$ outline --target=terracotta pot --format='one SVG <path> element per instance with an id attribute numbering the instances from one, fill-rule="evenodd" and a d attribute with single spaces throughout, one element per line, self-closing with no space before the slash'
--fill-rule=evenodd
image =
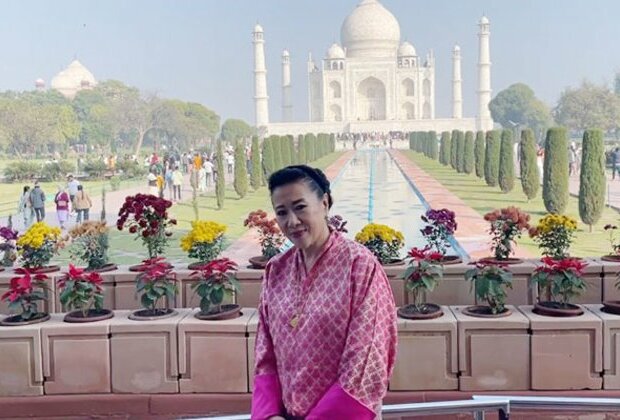
<path id="1" fill-rule="evenodd" d="M 397 260 L 392 260 L 386 263 L 382 263 L 382 266 L 386 267 L 390 267 L 399 266 L 405 265 L 405 261 L 402 259 L 395 259 Z"/>
<path id="2" fill-rule="evenodd" d="M 199 270 L 203 267 L 208 264 L 208 260 L 207 262 L 203 261 L 199 261 L 197 262 L 191 263 L 188 265 L 188 269 L 191 270 Z"/>
<path id="3" fill-rule="evenodd" d="M 249 268 L 258 269 L 264 269 L 268 263 L 269 259 L 268 259 L 261 255 L 262 256 L 256 256 L 249 259 L 250 264 Z"/>
<path id="4" fill-rule="evenodd" d="M 620 255 L 606 255 L 601 257 L 601 260 L 609 262 L 616 262 L 620 263 Z"/>
<path id="5" fill-rule="evenodd" d="M 513 312 L 509 309 L 504 307 L 504 311 L 496 314 L 494 314 L 489 306 L 481 305 L 473 305 L 475 306 L 470 306 L 463 308 L 462 313 L 469 316 L 473 317 L 484 318 L 500 318 L 510 316 Z"/>
<path id="6" fill-rule="evenodd" d="M 399 308 L 397 312 L 398 316 L 405 319 L 418 320 L 425 320 L 438 318 L 443 316 L 443 312 L 440 306 L 435 304 L 430 303 L 426 303 L 419 308 L 412 304 L 407 305 Z"/>
<path id="7" fill-rule="evenodd" d="M 576 305 L 572 304 L 568 304 L 565 306 L 557 302 L 544 301 L 535 303 L 534 307 L 533 312 L 539 315 L 545 316 L 556 317 L 571 317 L 583 315 L 584 312 L 582 308 Z"/>
<path id="8" fill-rule="evenodd" d="M 0 266 L 0 272 L 6 271 L 4 270 L 6 269 L 2 266 Z"/>
<path id="9" fill-rule="evenodd" d="M 112 271 L 116 270 L 118 267 L 116 264 L 112 263 L 108 263 L 103 266 L 99 268 L 93 269 L 86 268 L 85 271 L 88 272 L 95 272 L 100 273 Z"/>
<path id="10" fill-rule="evenodd" d="M 38 313 L 32 318 L 28 320 L 23 320 L 21 315 L 16 315 L 10 316 L 1 321 L 0 322 L 0 326 L 21 326 L 34 324 L 39 323 L 46 321 L 50 319 L 50 314 L 46 313 Z"/>
<path id="11" fill-rule="evenodd" d="M 157 309 L 153 311 L 149 309 L 142 309 L 133 312 L 127 317 L 130 319 L 136 321 L 145 321 L 158 320 L 168 318 L 177 315 L 177 312 L 173 309 Z"/>
<path id="12" fill-rule="evenodd" d="M 459 264 L 463 262 L 462 258 L 459 256 L 451 255 L 447 255 L 449 256 L 443 256 L 440 262 L 443 265 L 448 265 Z"/>
<path id="13" fill-rule="evenodd" d="M 64 322 L 71 323 L 82 323 L 95 322 L 108 319 L 114 317 L 114 311 L 107 309 L 98 310 L 94 309 L 90 309 L 88 312 L 86 317 L 84 317 L 82 311 L 78 310 L 67 313 L 63 319 Z"/>
<path id="14" fill-rule="evenodd" d="M 234 304 L 226 304 L 221 306 L 220 312 L 214 313 L 207 313 L 199 312 L 195 314 L 195 318 L 202 320 L 208 320 L 212 321 L 233 319 L 242 316 L 241 311 L 241 306 Z"/>
<path id="15" fill-rule="evenodd" d="M 56 265 L 50 265 L 52 266 L 48 266 L 33 268 L 28 269 L 30 273 L 35 274 L 49 273 L 52 272 L 60 271 L 60 266 Z M 24 268 L 26 267 L 21 267 Z M 16 270 L 18 269 L 13 269 Z"/>
<path id="16" fill-rule="evenodd" d="M 147 265 L 143 264 L 136 264 L 138 265 L 133 265 L 129 267 L 129 271 L 134 272 L 142 272 L 146 270 Z M 169 263 L 166 263 L 166 268 L 173 268 L 173 265 Z"/>
<path id="17" fill-rule="evenodd" d="M 603 308 L 601 308 L 602 311 L 609 314 L 620 315 L 620 301 L 604 301 L 603 304 Z"/>
<path id="18" fill-rule="evenodd" d="M 479 262 L 483 263 L 496 264 L 500 265 L 501 264 L 511 265 L 515 264 L 519 264 L 523 263 L 523 259 L 518 258 L 514 258 L 498 259 L 495 257 L 486 257 L 478 260 Z"/>

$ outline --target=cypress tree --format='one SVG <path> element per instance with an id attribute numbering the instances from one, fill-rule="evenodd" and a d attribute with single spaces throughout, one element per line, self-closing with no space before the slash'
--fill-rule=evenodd
<path id="1" fill-rule="evenodd" d="M 485 180 L 488 186 L 494 187 L 498 185 L 500 153 L 500 132 L 497 130 L 487 131 L 485 155 L 485 164 L 484 168 Z"/>
<path id="2" fill-rule="evenodd" d="M 298 137 L 298 141 L 297 148 L 299 158 L 298 162 L 301 164 L 305 164 L 308 162 L 306 153 L 305 142 L 305 138 L 301 133 Z"/>
<path id="3" fill-rule="evenodd" d="M 462 173 L 464 172 L 465 148 L 465 134 L 461 131 L 457 131 L 457 145 L 456 166 L 457 172 Z"/>
<path id="4" fill-rule="evenodd" d="M 548 212 L 560 214 L 564 212 L 568 203 L 569 193 L 569 176 L 568 153 L 568 142 L 566 129 L 562 127 L 548 129 L 546 137 L 543 176 L 543 201 Z"/>
<path id="5" fill-rule="evenodd" d="M 437 135 L 435 131 L 430 131 L 429 133 L 430 141 L 430 155 L 429 157 L 434 160 L 438 160 L 438 150 Z"/>
<path id="6" fill-rule="evenodd" d="M 536 197 L 540 187 L 540 175 L 537 163 L 536 145 L 533 131 L 530 129 L 526 129 L 521 132 L 520 159 L 520 169 L 522 189 L 528 200 L 528 201 Z"/>
<path id="7" fill-rule="evenodd" d="M 290 135 L 287 135 L 288 146 L 289 154 L 289 165 L 294 165 L 298 163 L 297 160 L 297 154 L 295 150 L 294 140 L 294 136 Z"/>
<path id="8" fill-rule="evenodd" d="M 222 140 L 221 139 L 217 141 L 216 162 L 217 177 L 215 185 L 217 206 L 219 210 L 224 207 L 225 193 L 225 181 L 224 160 L 223 153 Z"/>
<path id="9" fill-rule="evenodd" d="M 408 136 L 409 140 L 409 148 L 410 150 L 414 150 L 413 143 L 414 133 L 412 132 L 410 132 Z"/>
<path id="10" fill-rule="evenodd" d="M 475 148 L 474 146 L 475 164 L 475 168 L 476 176 L 480 178 L 484 178 L 485 156 L 485 134 L 483 131 L 479 131 L 476 133 Z"/>
<path id="11" fill-rule="evenodd" d="M 264 171 L 265 178 L 267 178 L 276 170 L 274 158 L 273 147 L 273 136 L 264 139 L 262 146 L 262 160 Z"/>
<path id="12" fill-rule="evenodd" d="M 450 165 L 453 169 L 457 169 L 457 164 L 458 142 L 458 130 L 453 130 L 452 133 L 451 138 L 450 161 Z"/>
<path id="13" fill-rule="evenodd" d="M 414 135 L 415 136 L 414 139 L 415 150 L 418 154 L 419 153 L 422 151 L 422 144 L 423 142 L 422 137 L 420 132 L 415 132 Z"/>
<path id="14" fill-rule="evenodd" d="M 514 171 L 514 148 L 512 130 L 504 129 L 501 134 L 500 160 L 499 167 L 499 181 L 500 189 L 505 193 L 510 192 L 514 187 L 514 180 L 515 176 Z"/>
<path id="15" fill-rule="evenodd" d="M 602 131 L 594 129 L 584 131 L 581 168 L 580 175 L 579 204 L 579 212 L 581 220 L 589 226 L 590 233 L 592 230 L 592 226 L 599 221 L 603 211 L 605 203 L 606 182 L 605 175 L 605 157 L 603 135 Z"/>
<path id="16" fill-rule="evenodd" d="M 463 171 L 468 174 L 472 173 L 474 169 L 475 160 L 474 153 L 474 135 L 472 131 L 467 131 L 465 135 L 465 143 L 464 160 Z"/>
<path id="17" fill-rule="evenodd" d="M 444 131 L 441 136 L 440 147 L 440 154 L 439 159 L 441 164 L 445 166 L 449 164 L 450 160 L 451 142 L 450 134 L 448 131 Z"/>
<path id="18" fill-rule="evenodd" d="M 310 133 L 309 133 L 305 135 L 304 140 L 304 146 L 306 157 L 306 163 L 310 163 L 313 159 L 312 155 L 311 144 L 313 137 L 314 136 Z"/>
<path id="19" fill-rule="evenodd" d="M 335 152 L 336 142 L 336 137 L 334 133 L 330 134 L 330 153 L 334 153 Z"/>
<path id="20" fill-rule="evenodd" d="M 276 135 L 270 137 L 272 144 L 272 149 L 274 164 L 274 170 L 276 171 L 283 168 L 283 164 L 281 144 L 281 137 Z"/>
<path id="21" fill-rule="evenodd" d="M 261 183 L 261 168 L 260 151 L 259 140 L 257 136 L 253 136 L 252 140 L 251 151 L 251 161 L 252 163 L 250 184 L 255 191 L 260 187 Z"/>
<path id="22" fill-rule="evenodd" d="M 243 140 L 239 139 L 236 142 L 234 152 L 235 161 L 234 170 L 234 180 L 233 184 L 236 192 L 240 198 L 244 198 L 247 194 L 248 190 L 248 177 L 246 165 L 245 150 L 244 144 Z"/>

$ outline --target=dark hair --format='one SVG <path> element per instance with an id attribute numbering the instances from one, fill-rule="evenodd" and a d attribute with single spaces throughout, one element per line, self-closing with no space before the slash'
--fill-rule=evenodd
<path id="1" fill-rule="evenodd" d="M 77 188 L 78 192 L 79 191 L 83 190 L 83 186 L 82 185 L 78 185 Z"/>
<path id="2" fill-rule="evenodd" d="M 275 189 L 282 186 L 296 182 L 302 181 L 306 182 L 311 189 L 316 192 L 318 197 L 322 198 L 325 193 L 328 197 L 328 207 L 331 208 L 333 204 L 333 199 L 331 195 L 330 182 L 322 171 L 317 168 L 312 168 L 306 165 L 292 165 L 281 169 L 270 175 L 268 182 L 269 191 L 272 195 Z"/>
<path id="3" fill-rule="evenodd" d="M 23 193 L 25 193 L 29 191 L 30 189 L 30 187 L 26 185 L 26 186 L 23 187 Z"/>

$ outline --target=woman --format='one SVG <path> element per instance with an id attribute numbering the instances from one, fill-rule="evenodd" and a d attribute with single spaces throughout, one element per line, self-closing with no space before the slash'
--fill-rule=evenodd
<path id="1" fill-rule="evenodd" d="M 83 186 L 79 185 L 77 188 L 77 192 L 74 201 L 74 206 L 77 212 L 77 217 L 76 222 L 81 224 L 82 220 L 87 221 L 89 220 L 89 210 L 92 206 L 92 202 L 88 194 L 83 190 Z"/>
<path id="2" fill-rule="evenodd" d="M 56 209 L 59 225 L 61 229 L 65 229 L 65 224 L 67 220 L 68 216 L 69 208 L 69 203 L 70 199 L 68 194 L 63 186 L 59 186 L 58 191 L 54 199 L 56 205 Z"/>
<path id="3" fill-rule="evenodd" d="M 322 171 L 303 165 L 287 167 L 272 174 L 269 180 L 269 187 L 278 225 L 294 246 L 271 260 L 266 269 L 262 285 L 255 353 L 256 362 L 252 408 L 252 418 L 257 420 L 292 418 L 317 419 L 374 419 L 380 411 L 381 401 L 385 393 L 393 367 L 396 348 L 396 312 L 390 286 L 381 265 L 366 248 L 329 229 L 327 221 L 328 211 L 332 204 L 329 182 Z"/>
<path id="4" fill-rule="evenodd" d="M 157 181 L 157 177 L 153 170 L 150 170 L 147 176 L 147 181 L 149 192 L 150 195 L 154 195 L 157 196 L 158 194 Z"/>
<path id="5" fill-rule="evenodd" d="M 30 198 L 30 186 L 24 186 L 23 191 L 18 204 L 18 213 L 23 217 L 24 225 L 25 229 L 28 229 L 32 223 L 34 216 L 34 212 Z"/>

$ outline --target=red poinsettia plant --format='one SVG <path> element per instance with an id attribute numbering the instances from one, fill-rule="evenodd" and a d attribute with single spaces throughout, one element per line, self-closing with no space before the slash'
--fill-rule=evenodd
<path id="1" fill-rule="evenodd" d="M 270 219 L 265 211 L 259 209 L 255 211 L 250 212 L 244 223 L 245 227 L 256 229 L 259 234 L 259 240 L 261 247 L 262 256 L 269 259 L 278 254 L 282 245 L 284 244 L 285 238 L 278 226 L 275 218 Z"/>
<path id="2" fill-rule="evenodd" d="M 136 295 L 141 294 L 140 300 L 142 306 L 153 314 L 158 314 L 157 306 L 161 299 L 166 298 L 169 303 L 174 301 L 177 292 L 176 275 L 173 271 L 172 266 L 162 257 L 155 257 L 143 261 L 144 270 L 137 276 Z"/>
<path id="3" fill-rule="evenodd" d="M 102 286 L 103 280 L 100 274 L 96 272 L 87 272 L 83 269 L 75 267 L 73 264 L 69 264 L 69 268 L 67 273 L 58 279 L 57 284 L 60 290 L 60 303 L 69 310 L 80 310 L 83 317 L 87 317 L 90 311 L 94 308 L 95 311 L 103 311 L 103 288 Z"/>
<path id="4" fill-rule="evenodd" d="M 238 268 L 238 264 L 227 258 L 211 260 L 209 263 L 200 267 L 201 268 L 190 275 L 198 280 L 192 287 L 193 291 L 200 297 L 200 307 L 202 315 L 215 314 L 221 312 L 221 306 L 223 301 L 226 296 L 231 296 L 235 293 L 239 292 L 240 286 L 235 276 Z"/>
<path id="5" fill-rule="evenodd" d="M 495 210 L 484 215 L 484 219 L 490 223 L 489 232 L 491 236 L 491 246 L 494 256 L 498 260 L 507 260 L 514 251 L 515 240 L 521 236 L 522 232 L 530 229 L 529 221 L 531 217 L 515 206 L 511 206 L 506 208 Z"/>
<path id="6" fill-rule="evenodd" d="M 577 258 L 568 258 L 556 259 L 548 256 L 541 259 L 542 265 L 536 268 L 532 277 L 532 283 L 538 285 L 539 291 L 545 290 L 545 299 L 550 302 L 556 302 L 564 307 L 568 307 L 572 299 L 582 294 L 586 288 L 586 283 L 584 279 L 584 271 L 588 264 L 582 260 Z"/>
<path id="7" fill-rule="evenodd" d="M 478 261 L 470 264 L 474 267 L 465 272 L 465 280 L 471 282 L 471 287 L 475 294 L 477 302 L 485 302 L 492 314 L 501 314 L 507 311 L 506 305 L 507 293 L 508 288 L 512 289 L 512 282 L 513 276 L 505 264 L 496 264 L 486 261 Z"/>
<path id="8" fill-rule="evenodd" d="M 118 230 L 128 229 L 130 233 L 135 234 L 141 239 L 148 250 L 149 258 L 154 258 L 163 254 L 169 238 L 173 233 L 169 230 L 172 225 L 176 225 L 177 221 L 169 218 L 168 210 L 172 205 L 171 201 L 153 195 L 145 194 L 135 194 L 137 195 L 127 197 L 118 214 L 117 226 Z"/>
<path id="9" fill-rule="evenodd" d="M 37 302 L 47 300 L 47 293 L 48 287 L 46 282 L 50 278 L 44 274 L 32 274 L 27 268 L 19 268 L 15 270 L 18 276 L 11 278 L 10 283 L 9 290 L 2 295 L 0 299 L 8 303 L 9 308 L 12 312 L 16 312 L 20 309 L 22 310 L 18 314 L 21 320 L 26 321 L 40 317 L 46 314 L 39 311 Z"/>
<path id="10" fill-rule="evenodd" d="M 443 267 L 441 263 L 443 256 L 440 252 L 434 251 L 428 246 L 422 249 L 414 247 L 408 252 L 409 265 L 403 276 L 407 290 L 411 292 L 413 296 L 413 305 L 420 311 L 424 303 L 425 292 L 432 292 L 443 276 Z"/>

